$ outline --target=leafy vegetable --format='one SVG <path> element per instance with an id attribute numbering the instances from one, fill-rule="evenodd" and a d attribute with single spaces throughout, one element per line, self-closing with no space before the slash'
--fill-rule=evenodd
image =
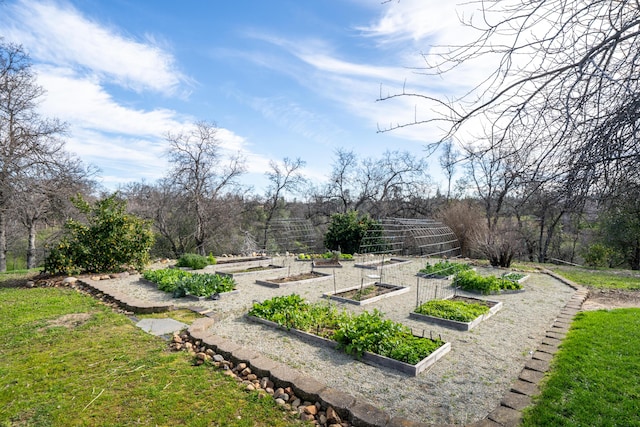
<path id="1" fill-rule="evenodd" d="M 466 271 L 472 269 L 468 264 L 460 263 L 455 263 L 448 261 L 440 261 L 432 265 L 428 263 L 424 268 L 419 270 L 420 273 L 436 276 L 447 276 L 454 275 L 462 271 Z"/>
<path id="2" fill-rule="evenodd" d="M 453 285 L 459 287 L 464 290 L 471 291 L 476 291 L 484 294 L 488 294 L 494 292 L 499 292 L 503 290 L 517 290 L 522 289 L 522 285 L 520 283 L 510 280 L 493 276 L 482 276 L 473 271 L 469 270 L 465 271 L 459 272 L 454 279 Z"/>
<path id="3" fill-rule="evenodd" d="M 196 274 L 178 269 L 162 269 L 160 270 L 148 270 L 143 273 L 144 278 L 157 284 L 159 290 L 172 293 L 176 297 L 191 295 L 202 297 L 210 296 L 215 294 L 232 291 L 237 284 L 233 278 L 216 274 Z"/>
<path id="4" fill-rule="evenodd" d="M 254 303 L 253 308 L 249 311 L 250 315 L 270 320 L 288 328 L 294 328 L 325 337 L 337 341 L 339 348 L 344 349 L 346 353 L 360 357 L 366 351 L 374 353 L 407 363 L 416 364 L 445 343 L 440 340 L 433 340 L 426 338 L 414 337 L 409 328 L 399 323 L 383 318 L 382 313 L 375 309 L 372 313 L 365 311 L 359 314 L 350 314 L 345 311 L 339 312 L 333 307 L 328 304 L 312 304 L 305 302 L 297 293 L 288 296 L 276 297 L 261 303 Z"/>
<path id="5" fill-rule="evenodd" d="M 479 303 L 468 303 L 464 301 L 446 300 L 433 300 L 425 303 L 416 308 L 415 311 L 417 313 L 445 319 L 463 322 L 470 322 L 482 315 L 488 313 L 491 309 L 485 304 Z"/>

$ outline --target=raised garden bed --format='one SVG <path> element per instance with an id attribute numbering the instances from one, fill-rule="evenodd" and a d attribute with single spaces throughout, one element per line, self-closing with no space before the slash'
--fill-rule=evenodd
<path id="1" fill-rule="evenodd" d="M 456 296 L 443 300 L 434 300 L 426 303 L 418 308 L 426 312 L 430 311 L 439 312 L 440 316 L 420 313 L 414 311 L 410 313 L 410 318 L 462 331 L 469 331 L 485 320 L 492 316 L 502 308 L 503 302 L 486 300 L 469 297 Z M 467 316 L 475 310 L 469 310 L 469 305 L 474 306 L 480 305 L 486 307 L 486 312 L 472 319 L 466 320 L 456 320 Z M 444 307 L 439 303 L 448 301 L 455 303 L 453 304 L 444 304 Z M 441 316 L 447 316 L 447 319 Z M 456 307 L 451 305 L 459 305 Z"/>
<path id="2" fill-rule="evenodd" d="M 372 313 L 365 311 L 358 314 L 352 314 L 345 311 L 339 312 L 334 306 L 318 303 L 314 304 L 306 303 L 299 295 L 293 294 L 286 296 L 273 298 L 261 303 L 255 303 L 247 316 L 250 320 L 274 327 L 284 329 L 315 344 L 319 344 L 342 350 L 371 365 L 393 369 L 415 376 L 432 365 L 450 350 L 450 344 L 437 339 L 415 336 L 407 326 L 383 318 L 381 313 L 375 309 Z"/>
<path id="3" fill-rule="evenodd" d="M 358 263 L 355 263 L 354 266 L 359 268 L 374 269 L 379 269 L 383 268 L 396 267 L 402 265 L 407 264 L 411 262 L 411 260 L 396 258 L 388 258 L 390 259 L 376 260 Z"/>
<path id="4" fill-rule="evenodd" d="M 324 259 L 320 258 L 322 259 L 313 259 L 312 264 L 313 268 L 342 268 L 342 264 L 338 261 L 333 259 Z"/>
<path id="5" fill-rule="evenodd" d="M 361 285 L 339 290 L 334 292 L 323 293 L 323 297 L 339 301 L 357 305 L 363 305 L 375 302 L 380 300 L 386 298 L 402 294 L 410 291 L 410 288 L 401 286 L 376 282 L 372 282 Z"/>
<path id="6" fill-rule="evenodd" d="M 261 257 L 225 257 L 217 258 L 216 264 L 207 266 L 206 269 L 215 269 L 216 271 L 221 268 L 224 269 L 229 269 L 259 267 L 267 266 L 271 264 L 273 258 L 267 257 Z"/>
<path id="7" fill-rule="evenodd" d="M 522 283 L 528 279 L 529 275 L 517 272 L 510 272 L 503 275 L 502 278 L 513 281 L 518 283 Z"/>
<path id="8" fill-rule="evenodd" d="M 256 284 L 276 288 L 285 287 L 305 283 L 309 283 L 311 282 L 322 281 L 330 278 L 334 275 L 312 271 L 311 272 L 303 273 L 279 278 L 264 280 L 256 280 Z"/>
<path id="9" fill-rule="evenodd" d="M 418 271 L 417 276 L 425 278 L 447 279 L 449 280 L 453 279 L 456 274 L 462 271 L 473 270 L 470 265 L 463 263 L 455 263 L 448 261 L 440 261 L 432 265 L 428 263 L 426 266 Z"/>
<path id="10" fill-rule="evenodd" d="M 159 290 L 170 293 L 176 298 L 186 297 L 197 300 L 210 299 L 216 299 L 237 293 L 235 280 L 231 277 L 227 277 L 216 274 L 199 274 L 193 273 L 179 269 L 169 268 L 170 269 L 152 270 L 143 271 L 143 276 L 140 280 L 150 283 L 157 286 Z"/>
<path id="11" fill-rule="evenodd" d="M 353 261 L 353 255 L 349 254 L 336 253 L 332 252 L 325 252 L 327 253 L 319 254 L 315 253 L 309 254 L 302 253 L 297 255 L 295 259 L 297 261 L 306 261 L 308 262 L 313 261 L 324 260 L 344 261 Z"/>
<path id="12" fill-rule="evenodd" d="M 486 295 L 490 294 L 513 293 L 518 293 L 524 291 L 522 284 L 502 277 L 490 276 L 482 276 L 473 271 L 462 271 L 456 275 L 453 281 L 454 286 L 468 292 Z"/>
<path id="13" fill-rule="evenodd" d="M 236 277 L 241 277 L 260 274 L 267 272 L 277 273 L 278 272 L 285 268 L 282 266 L 273 265 L 269 264 L 264 266 L 253 266 L 240 268 L 232 270 L 228 270 L 218 271 L 216 273 L 223 276 Z"/>

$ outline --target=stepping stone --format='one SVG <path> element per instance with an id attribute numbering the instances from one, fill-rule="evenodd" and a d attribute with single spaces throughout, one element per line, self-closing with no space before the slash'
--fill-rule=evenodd
<path id="1" fill-rule="evenodd" d="M 136 326 L 151 334 L 158 336 L 171 334 L 182 330 L 187 328 L 189 326 L 186 324 L 169 318 L 159 319 L 153 319 L 149 318 L 147 319 L 143 319 L 138 322 Z"/>

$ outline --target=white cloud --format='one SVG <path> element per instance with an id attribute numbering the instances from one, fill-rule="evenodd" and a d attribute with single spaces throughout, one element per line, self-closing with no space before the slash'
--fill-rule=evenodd
<path id="1" fill-rule="evenodd" d="M 116 102 L 112 97 L 100 84 L 96 77 L 88 76 L 83 77 L 77 76 L 73 70 L 67 69 L 47 67 L 38 67 L 38 83 L 48 91 L 40 108 L 45 116 L 54 116 L 64 121 L 72 123 L 77 127 L 93 129 L 113 133 L 135 135 L 152 135 L 159 136 L 165 134 L 169 130 L 180 126 L 185 118 L 179 117 L 176 112 L 166 109 L 156 109 L 149 111 L 128 108 Z"/>
<path id="2" fill-rule="evenodd" d="M 173 56 L 155 43 L 148 36 L 145 42 L 121 35 L 116 29 L 108 28 L 97 22 L 83 16 L 71 6 L 47 1 L 21 0 L 6 9 L 11 13 L 0 19 L 5 28 L 7 38 L 19 41 L 36 57 L 41 61 L 53 63 L 59 66 L 79 67 L 90 70 L 94 74 L 115 83 L 137 91 L 148 89 L 168 94 L 175 93 L 181 83 L 187 80 L 177 68 Z"/>

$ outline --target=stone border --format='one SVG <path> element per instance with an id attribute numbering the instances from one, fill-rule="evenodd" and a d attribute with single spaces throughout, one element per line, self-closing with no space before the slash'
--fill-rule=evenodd
<path id="1" fill-rule="evenodd" d="M 503 303 L 500 301 L 484 300 L 472 297 L 464 297 L 469 299 L 473 299 L 493 304 L 490 308 L 489 312 L 479 316 L 475 319 L 469 322 L 465 322 L 453 320 L 412 312 L 409 313 L 409 317 L 418 320 L 462 331 L 469 331 L 482 322 L 488 319 L 498 312 L 503 307 Z M 453 297 L 445 299 L 452 299 Z"/>
<path id="2" fill-rule="evenodd" d="M 391 418 L 388 414 L 376 407 L 364 401 L 360 401 L 351 395 L 330 387 L 307 375 L 301 373 L 286 365 L 268 358 L 259 353 L 236 344 L 231 341 L 207 332 L 215 320 L 207 318 L 195 320 L 188 329 L 188 333 L 192 338 L 200 341 L 207 347 L 213 350 L 236 364 L 241 363 L 247 364 L 258 376 L 269 377 L 277 387 L 291 387 L 297 396 L 310 401 L 319 402 L 324 409 L 331 407 L 344 419 L 349 421 L 353 426 L 362 427 L 425 427 L 429 425 L 398 417 Z"/>
<path id="3" fill-rule="evenodd" d="M 152 313 L 162 313 L 166 311 L 170 311 L 174 309 L 174 304 L 153 304 L 128 295 L 118 293 L 101 284 L 102 280 L 94 280 L 87 278 L 83 278 L 77 281 L 89 288 L 104 295 L 105 299 L 114 303 L 126 310 L 135 313 L 147 314 Z"/>
<path id="4" fill-rule="evenodd" d="M 372 282 L 343 289 L 340 290 L 323 293 L 323 297 L 345 303 L 357 305 L 364 305 L 397 295 L 403 294 L 410 291 L 410 287 L 407 287 L 377 282 Z M 358 301 L 351 299 L 338 296 L 341 292 L 342 293 L 371 286 L 377 286 L 389 288 L 393 288 L 394 290 L 377 296 Z"/>

